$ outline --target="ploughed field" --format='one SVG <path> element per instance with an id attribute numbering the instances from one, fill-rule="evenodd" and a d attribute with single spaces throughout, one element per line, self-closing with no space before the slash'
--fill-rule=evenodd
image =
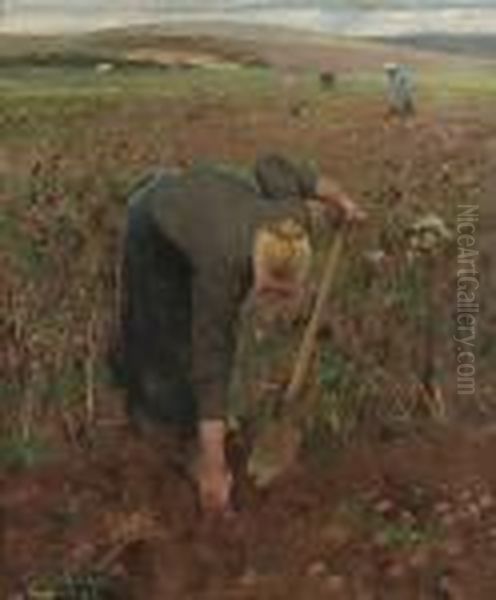
<path id="1" fill-rule="evenodd" d="M 359 62 L 340 47 L 336 85 L 322 86 L 313 61 L 315 48 L 297 68 L 244 59 L 244 64 L 123 64 L 102 67 L 87 61 L 9 59 L 0 68 L 0 336 L 0 533 L 0 598 L 266 599 L 288 598 L 493 600 L 496 593 L 496 477 L 492 458 L 496 449 L 496 430 L 490 425 L 494 410 L 495 313 L 494 288 L 496 125 L 491 67 L 445 69 L 440 58 L 431 69 L 418 67 L 418 114 L 406 122 L 386 117 L 381 67 Z M 236 439 L 232 460 L 239 468 L 234 515 L 229 521 L 211 524 L 201 521 L 187 468 L 167 437 L 139 439 L 125 424 L 118 393 L 113 389 L 104 363 L 115 323 L 119 256 L 127 192 L 154 165 L 186 166 L 198 159 L 232 162 L 244 171 L 260 152 L 277 150 L 314 163 L 333 176 L 369 211 L 368 223 L 351 234 L 328 309 L 305 398 L 310 398 L 302 460 L 267 489 L 257 489 L 244 473 L 243 449 Z M 473 344 L 476 394 L 457 395 L 457 291 L 460 263 L 456 224 L 463 205 L 475 206 L 479 311 Z M 412 248 L 411 225 L 433 213 L 443 220 L 452 237 L 423 253 Z M 292 366 L 267 354 L 251 376 L 261 385 L 285 382 Z M 318 249 L 325 249 L 328 233 L 316 234 Z M 134 41 L 133 53 L 150 60 L 149 44 L 140 53 Z M 169 43 L 160 56 L 172 54 Z"/>

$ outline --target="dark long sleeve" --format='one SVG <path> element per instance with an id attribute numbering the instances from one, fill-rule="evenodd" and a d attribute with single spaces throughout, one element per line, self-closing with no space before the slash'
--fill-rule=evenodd
<path id="1" fill-rule="evenodd" d="M 224 418 L 226 411 L 227 394 L 235 348 L 235 336 L 238 307 L 230 291 L 228 274 L 222 272 L 217 263 L 208 267 L 204 266 L 193 281 L 192 351 L 193 356 L 192 375 L 193 384 L 198 403 L 200 419 Z"/>

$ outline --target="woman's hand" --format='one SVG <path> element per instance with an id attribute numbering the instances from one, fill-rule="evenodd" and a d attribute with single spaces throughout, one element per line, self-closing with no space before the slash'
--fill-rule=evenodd
<path id="1" fill-rule="evenodd" d="M 225 455 L 225 446 L 226 428 L 222 419 L 202 420 L 199 426 L 199 455 L 196 470 L 196 477 L 201 507 L 206 514 L 221 514 L 229 512 L 233 478 L 228 466 Z"/>
<path id="2" fill-rule="evenodd" d="M 345 221 L 349 223 L 360 223 L 364 221 L 367 217 L 367 213 L 349 198 L 346 198 L 346 200 L 342 202 L 341 207 Z"/>
<path id="3" fill-rule="evenodd" d="M 202 511 L 206 514 L 221 514 L 228 513 L 230 508 L 230 498 L 233 478 L 229 470 L 225 464 L 210 463 L 204 459 L 200 458 L 197 475 L 197 483 Z"/>

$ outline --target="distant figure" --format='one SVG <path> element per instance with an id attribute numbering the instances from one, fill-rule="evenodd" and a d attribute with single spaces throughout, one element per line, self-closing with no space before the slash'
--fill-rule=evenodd
<path id="1" fill-rule="evenodd" d="M 411 116 L 415 113 L 415 109 L 413 95 L 413 81 L 411 72 L 406 66 L 395 63 L 385 63 L 384 68 L 388 78 L 388 98 L 389 110 L 391 114 L 399 116 L 403 118 Z"/>
<path id="2" fill-rule="evenodd" d="M 334 72 L 330 70 L 320 72 L 320 78 L 319 76 L 321 89 L 326 91 L 333 90 L 336 85 L 336 76 Z"/>

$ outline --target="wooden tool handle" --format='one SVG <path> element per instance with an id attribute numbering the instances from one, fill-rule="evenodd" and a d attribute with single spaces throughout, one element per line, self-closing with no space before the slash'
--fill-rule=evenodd
<path id="1" fill-rule="evenodd" d="M 316 340 L 326 303 L 335 275 L 344 244 L 345 232 L 343 227 L 337 234 L 328 252 L 326 261 L 317 297 L 311 317 L 308 323 L 303 336 L 296 359 L 291 379 L 285 391 L 285 403 L 293 404 L 297 399 L 304 385 L 307 374 L 316 345 Z"/>

